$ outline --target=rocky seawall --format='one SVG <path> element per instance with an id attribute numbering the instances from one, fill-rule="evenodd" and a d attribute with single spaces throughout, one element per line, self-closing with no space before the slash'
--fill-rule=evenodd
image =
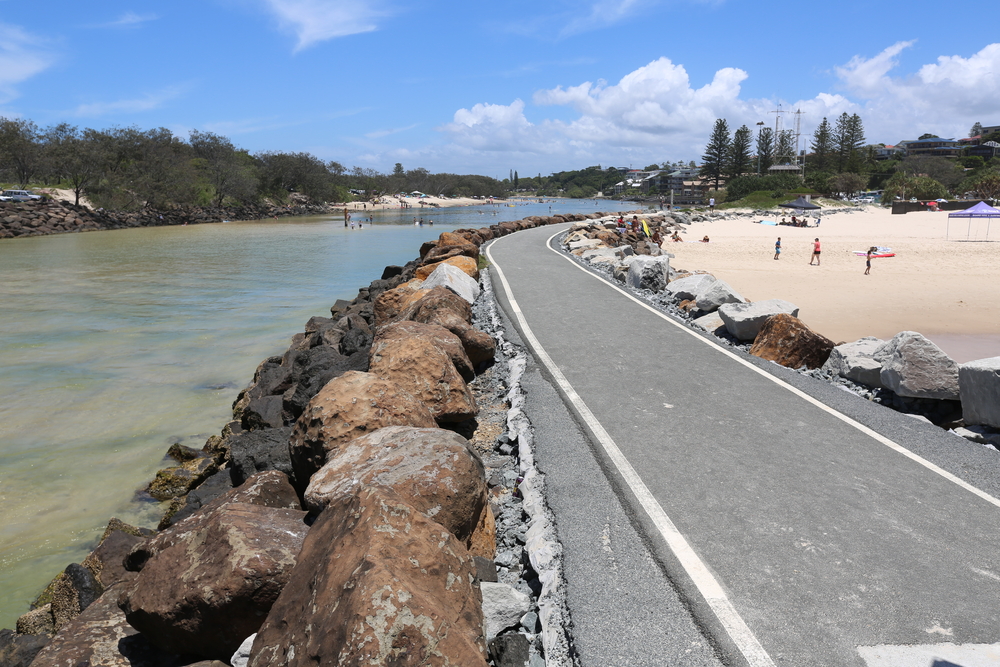
<path id="1" fill-rule="evenodd" d="M 162 211 L 148 208 L 138 212 L 113 212 L 93 209 L 58 200 L 37 200 L 26 202 L 0 202 L 0 238 L 15 238 L 64 233 L 144 227 L 215 223 L 232 220 L 255 220 L 279 217 L 329 214 L 335 209 L 327 204 L 297 204 L 286 206 L 263 204 L 234 207 L 188 207 L 171 209 Z"/>
<path id="2" fill-rule="evenodd" d="M 575 665 L 552 521 L 542 497 L 543 482 L 532 463 L 531 436 L 517 382 L 525 366 L 524 353 L 505 340 L 488 281 L 479 276 L 480 246 L 494 238 L 537 226 L 602 216 L 533 217 L 480 229 L 448 232 L 422 246 L 417 260 L 389 268 L 351 301 L 337 301 L 326 316 L 312 317 L 284 353 L 264 360 L 233 405 L 233 419 L 201 449 L 171 446 L 172 466 L 159 472 L 144 493 L 164 503 L 165 512 L 156 531 L 136 528 L 112 519 L 92 554 L 59 574 L 11 630 L 0 631 L 0 666 L 97 664 L 122 666 L 368 664 L 457 665 Z"/>
<path id="3" fill-rule="evenodd" d="M 622 283 L 651 304 L 716 337 L 721 342 L 753 355 L 832 383 L 872 401 L 943 428 L 974 442 L 1000 447 L 1000 356 L 959 365 L 927 338 L 914 331 L 902 331 L 886 342 L 872 337 L 838 344 L 809 328 L 799 319 L 796 305 L 778 298 L 750 303 L 730 285 L 705 272 L 680 270 L 670 265 L 671 256 L 639 231 L 618 232 L 614 215 L 603 219 L 575 224 L 563 239 L 564 249 L 588 265 Z M 666 213 L 647 218 L 652 230 L 665 238 L 696 220 L 684 214 Z M 719 219 L 739 214 L 721 213 Z M 708 214 L 701 219 L 714 219 Z"/>

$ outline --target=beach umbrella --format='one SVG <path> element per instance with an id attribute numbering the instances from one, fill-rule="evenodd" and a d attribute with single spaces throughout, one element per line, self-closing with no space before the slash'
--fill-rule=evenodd
<path id="1" fill-rule="evenodd" d="M 808 210 L 819 210 L 821 207 L 805 200 L 803 196 L 800 196 L 792 202 L 783 203 L 778 205 L 781 207 L 796 209 L 801 211 Z"/>

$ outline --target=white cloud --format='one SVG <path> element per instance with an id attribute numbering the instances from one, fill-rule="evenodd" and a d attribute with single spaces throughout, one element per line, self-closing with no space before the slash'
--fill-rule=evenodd
<path id="1" fill-rule="evenodd" d="M 699 159 L 716 118 L 726 118 L 732 131 L 745 124 L 755 131 L 759 120 L 773 128 L 776 107 L 781 104 L 785 129 L 794 127 L 794 111 L 801 110 L 803 148 L 807 146 L 814 129 L 825 116 L 832 122 L 843 113 L 861 115 L 869 142 L 893 143 L 926 132 L 961 138 L 976 120 L 986 125 L 1000 123 L 1000 44 L 991 44 L 969 56 L 943 56 L 909 74 L 899 74 L 899 54 L 915 42 L 900 41 L 872 57 L 857 56 L 832 70 L 843 92 L 820 91 L 810 98 L 795 101 L 742 98 L 741 85 L 750 75 L 739 68 L 718 69 L 711 81 L 699 87 L 692 83 L 684 66 L 662 57 L 627 74 L 612 86 L 602 80 L 536 91 L 529 106 L 519 99 L 508 105 L 482 103 L 455 111 L 453 121 L 439 128 L 451 143 L 447 149 L 456 159 L 471 162 L 479 152 L 481 162 L 495 161 L 498 155 L 526 158 L 537 167 L 561 169 L 588 164 L 645 164 L 670 159 Z M 569 121 L 543 118 L 547 106 L 567 107 L 577 114 Z"/>
<path id="2" fill-rule="evenodd" d="M 31 34 L 16 26 L 0 24 L 0 103 L 4 103 L 18 97 L 16 86 L 45 70 L 54 62 L 54 57 L 45 46 L 43 39 Z"/>
<path id="3" fill-rule="evenodd" d="M 119 113 L 133 113 L 147 111 L 159 108 L 168 102 L 183 95 L 186 89 L 184 86 L 172 86 L 162 90 L 145 94 L 138 97 L 108 102 L 96 102 L 78 105 L 71 113 L 77 116 L 96 117 Z"/>
<path id="4" fill-rule="evenodd" d="M 387 12 L 379 8 L 377 0 L 264 0 L 265 7 L 276 16 L 282 29 L 293 33 L 298 40 L 295 50 L 299 51 L 322 41 L 360 33 L 371 32 L 377 29 L 376 19 L 382 18 Z"/>
<path id="5" fill-rule="evenodd" d="M 95 26 L 93 27 L 111 28 L 134 27 L 147 22 L 156 20 L 160 17 L 156 15 L 150 14 L 141 15 L 131 11 L 130 10 L 117 19 L 111 22 Z"/>
<path id="6" fill-rule="evenodd" d="M 965 136 L 973 123 L 996 124 L 1000 111 L 1000 43 L 990 44 L 968 57 L 955 55 L 938 57 L 936 63 L 925 64 L 913 75 L 892 75 L 899 66 L 895 56 L 914 42 L 899 42 L 869 59 L 857 56 L 846 66 L 835 70 L 842 83 L 862 100 L 859 113 L 865 122 L 869 139 L 891 143 L 927 132 L 956 138 Z"/>
<path id="7" fill-rule="evenodd" d="M 566 36 L 604 27 L 618 23 L 630 17 L 642 9 L 656 4 L 655 0 L 596 0 L 590 3 L 589 11 L 584 8 L 578 8 L 573 19 L 560 31 L 560 36 Z"/>
<path id="8" fill-rule="evenodd" d="M 371 139 L 377 139 L 381 138 L 402 132 L 406 132 L 419 126 L 419 122 L 405 127 L 380 130 L 367 133 L 364 137 Z"/>

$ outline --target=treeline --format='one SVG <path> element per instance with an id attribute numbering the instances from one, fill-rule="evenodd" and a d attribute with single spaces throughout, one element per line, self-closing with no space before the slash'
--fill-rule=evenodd
<path id="1" fill-rule="evenodd" d="M 505 189 L 495 178 L 431 173 L 424 169 L 404 170 L 398 163 L 393 175 L 358 167 L 347 169 L 337 161 L 324 161 L 310 153 L 267 151 L 252 154 L 234 145 L 228 138 L 211 132 L 192 131 L 187 142 L 165 128 L 142 130 L 134 126 L 101 130 L 79 128 L 66 123 L 40 128 L 30 120 L 0 118 L 0 180 L 25 188 L 36 184 L 68 189 L 74 193 L 77 205 L 84 195 L 94 206 L 119 211 L 136 211 L 146 207 L 162 209 L 178 206 L 255 204 L 265 199 L 284 203 L 291 193 L 300 193 L 317 202 L 341 202 L 353 200 L 352 191 L 367 199 L 387 193 L 418 190 L 437 195 L 501 195 Z"/>
<path id="2" fill-rule="evenodd" d="M 805 147 L 797 154 L 795 132 L 760 127 L 754 144 L 750 129 L 745 124 L 731 135 L 726 119 L 717 119 L 705 151 L 700 172 L 703 178 L 714 181 L 716 189 L 725 181 L 726 201 L 735 201 L 753 192 L 789 192 L 804 187 L 815 192 L 852 194 L 869 189 L 884 189 L 884 199 L 903 198 L 934 199 L 967 194 L 986 199 L 1000 198 L 1000 157 L 985 162 L 981 157 L 894 156 L 888 159 L 877 159 L 884 144 L 867 144 L 861 116 L 844 113 L 833 122 L 824 117 Z M 804 176 L 798 173 L 768 172 L 773 165 L 804 165 Z M 991 135 L 981 141 L 1000 139 Z M 969 136 L 978 136 L 975 126 Z M 937 138 L 928 134 L 918 138 Z"/>

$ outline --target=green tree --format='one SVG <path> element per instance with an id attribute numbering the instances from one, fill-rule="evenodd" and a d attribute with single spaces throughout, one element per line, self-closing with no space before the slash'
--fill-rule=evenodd
<path id="1" fill-rule="evenodd" d="M 897 167 L 897 171 L 911 177 L 916 176 L 926 176 L 934 179 L 950 189 L 958 185 L 964 178 L 964 170 L 953 161 L 943 157 L 935 156 L 907 156 Z"/>
<path id="2" fill-rule="evenodd" d="M 728 125 L 726 119 L 717 119 L 704 155 L 702 157 L 702 164 L 700 174 L 704 178 L 712 179 L 715 183 L 715 189 L 719 190 L 719 184 L 726 169 L 727 161 L 731 140 Z"/>
<path id="3" fill-rule="evenodd" d="M 918 140 L 930 139 L 935 138 L 940 138 L 937 134 L 926 133 L 919 136 Z"/>
<path id="4" fill-rule="evenodd" d="M 774 159 L 774 132 L 770 127 L 765 127 L 760 130 L 757 139 L 757 151 L 759 167 L 758 174 L 767 174 L 769 168 L 773 165 Z"/>
<path id="5" fill-rule="evenodd" d="M 987 200 L 995 200 L 1000 199 L 1000 171 L 989 170 L 975 175 L 962 184 L 961 192 L 971 191 L 979 198 Z"/>
<path id="6" fill-rule="evenodd" d="M 833 145 L 835 153 L 835 165 L 837 173 L 852 172 L 857 173 L 861 170 L 864 161 L 860 150 L 865 141 L 864 128 L 860 117 L 856 114 L 850 116 L 845 112 L 836 121 L 833 132 Z"/>
<path id="7" fill-rule="evenodd" d="M 0 117 L 0 172 L 5 174 L 18 184 L 20 188 L 25 188 L 38 173 L 42 166 L 42 157 L 39 128 L 33 121 L 21 119 L 9 119 Z"/>
<path id="8" fill-rule="evenodd" d="M 789 165 L 793 163 L 796 151 L 795 144 L 795 133 L 791 130 L 780 130 L 777 136 L 777 144 L 775 154 L 775 161 L 779 164 Z"/>
<path id="9" fill-rule="evenodd" d="M 752 132 L 746 125 L 742 125 L 735 133 L 729 148 L 725 167 L 727 177 L 731 179 L 745 174 L 751 171 L 752 158 L 751 153 Z"/>
<path id="10" fill-rule="evenodd" d="M 968 135 L 970 138 L 979 136 L 982 134 L 983 128 L 980 122 L 976 121 L 973 125 Z"/>
<path id="11" fill-rule="evenodd" d="M 827 184 L 830 189 L 835 192 L 843 193 L 849 197 L 854 195 L 858 192 L 864 190 L 868 182 L 867 178 L 856 173 L 847 172 L 834 175 L 827 179 Z"/>
<path id="12" fill-rule="evenodd" d="M 921 200 L 932 200 L 945 197 L 948 193 L 946 188 L 939 182 L 927 176 L 909 176 L 899 171 L 889 179 L 883 186 L 883 201 L 890 201 L 896 199 L 908 200 L 912 197 Z"/>
<path id="13" fill-rule="evenodd" d="M 401 163 L 397 162 L 394 166 L 393 172 L 393 176 L 401 177 L 405 175 L 405 171 Z"/>
<path id="14" fill-rule="evenodd" d="M 42 138 L 42 147 L 46 166 L 52 182 L 67 183 L 74 194 L 74 204 L 79 205 L 82 194 L 100 177 L 100 156 L 98 150 L 98 143 L 92 138 L 94 131 L 89 129 L 82 133 L 77 127 L 63 123 L 47 129 Z"/>
<path id="15" fill-rule="evenodd" d="M 214 191 L 215 204 L 220 206 L 227 197 L 243 202 L 252 201 L 256 196 L 259 185 L 253 162 L 245 152 L 235 148 L 228 138 L 209 132 L 201 132 L 193 129 L 190 133 L 190 144 L 196 157 L 202 161 L 202 169 Z"/>
<path id="16" fill-rule="evenodd" d="M 518 173 L 516 170 L 514 171 L 513 182 L 515 191 L 517 191 L 519 186 L 519 180 Z"/>
<path id="17" fill-rule="evenodd" d="M 823 171 L 827 169 L 832 154 L 834 150 L 832 131 L 829 121 L 825 116 L 822 121 L 818 126 L 814 133 L 811 147 L 813 154 L 813 170 Z"/>

